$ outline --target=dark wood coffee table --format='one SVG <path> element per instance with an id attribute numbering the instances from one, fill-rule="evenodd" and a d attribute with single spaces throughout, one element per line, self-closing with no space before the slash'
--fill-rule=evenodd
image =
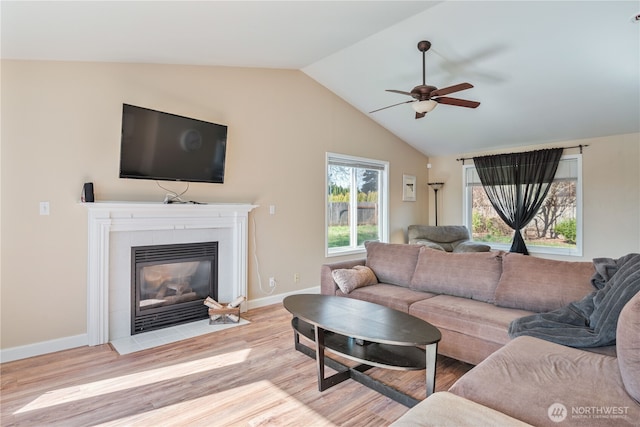
<path id="1" fill-rule="evenodd" d="M 283 302 L 284 307 L 293 315 L 292 323 L 295 349 L 311 357 L 316 359 L 319 391 L 323 391 L 332 386 L 351 378 L 411 408 L 420 401 L 364 374 L 365 371 L 373 367 L 401 370 L 426 370 L 426 397 L 434 392 L 437 345 L 441 338 L 441 332 L 429 323 L 411 315 L 377 304 L 345 297 L 311 294 L 300 294 L 286 297 Z M 350 367 L 324 355 L 326 349 L 362 364 Z M 315 343 L 315 349 L 300 343 L 300 334 Z M 337 371 L 335 375 L 325 378 L 325 365 Z"/>

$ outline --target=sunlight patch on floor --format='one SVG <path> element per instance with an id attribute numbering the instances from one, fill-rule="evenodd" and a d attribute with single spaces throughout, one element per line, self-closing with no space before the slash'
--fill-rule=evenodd
<path id="1" fill-rule="evenodd" d="M 219 392 L 214 392 L 209 395 L 111 421 L 99 425 L 105 427 L 140 425 L 241 425 L 256 426 L 279 425 L 299 425 L 325 427 L 331 427 L 336 425 L 267 380 L 261 380 L 246 385 L 238 386 Z"/>
<path id="2" fill-rule="evenodd" d="M 18 414 L 81 400 L 151 384 L 237 364 L 242 363 L 247 359 L 251 351 L 249 348 L 210 357 L 163 367 L 126 375 L 51 391 L 40 396 L 14 413 Z"/>

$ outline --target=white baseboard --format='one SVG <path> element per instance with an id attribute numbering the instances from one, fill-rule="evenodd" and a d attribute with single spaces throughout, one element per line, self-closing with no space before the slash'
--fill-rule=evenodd
<path id="1" fill-rule="evenodd" d="M 27 345 L 0 350 L 0 362 L 3 363 L 27 358 L 55 352 L 88 345 L 88 338 L 87 334 L 78 335 L 62 338 Z"/>
<path id="2" fill-rule="evenodd" d="M 79 335 L 46 341 L 2 350 L 0 348 L 0 363 L 8 362 L 46 354 L 69 349 L 88 345 L 88 334 Z M 303 293 L 320 294 L 320 286 L 286 293 L 272 295 L 262 298 L 247 301 L 247 308 L 250 309 L 281 303 L 286 296 Z"/>
<path id="3" fill-rule="evenodd" d="M 247 307 L 250 311 L 250 309 L 262 307 L 279 303 L 281 303 L 286 296 L 297 294 L 320 294 L 320 286 L 315 287 L 285 293 L 272 295 L 265 297 L 251 300 L 247 301 Z"/>

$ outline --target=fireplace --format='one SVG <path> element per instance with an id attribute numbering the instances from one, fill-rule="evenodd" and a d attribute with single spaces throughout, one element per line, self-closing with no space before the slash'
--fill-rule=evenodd
<path id="1" fill-rule="evenodd" d="M 131 247 L 132 272 L 131 277 L 132 302 L 131 315 L 131 335 L 207 318 L 208 314 L 207 307 L 203 305 L 203 300 L 209 296 L 217 300 L 218 296 L 218 242 L 205 242 L 201 243 L 173 244 Z"/>
<path id="2" fill-rule="evenodd" d="M 88 211 L 88 231 L 87 342 L 92 346 L 131 336 L 132 303 L 131 278 L 132 274 L 131 259 L 131 248 L 152 245 L 165 245 L 207 242 L 217 242 L 218 248 L 217 294 L 220 301 L 231 301 L 239 296 L 247 296 L 248 241 L 247 236 L 248 213 L 257 206 L 248 204 L 217 203 L 203 204 L 173 204 L 125 202 L 98 202 L 82 204 Z M 248 309 L 247 304 L 243 304 L 242 311 Z"/>

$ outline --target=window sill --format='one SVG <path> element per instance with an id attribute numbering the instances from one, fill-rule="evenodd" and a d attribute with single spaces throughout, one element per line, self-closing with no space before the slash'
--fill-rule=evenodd
<path id="1" fill-rule="evenodd" d="M 362 254 L 366 253 L 366 249 L 363 247 L 359 247 L 357 248 L 343 248 L 345 249 L 337 248 L 333 248 L 327 251 L 326 253 L 326 257 L 333 257 L 344 256 L 349 255 Z"/>
<path id="2" fill-rule="evenodd" d="M 537 255 L 556 255 L 567 256 L 582 257 L 582 250 L 579 248 L 572 249 L 568 248 L 564 248 L 546 247 L 539 246 L 527 245 L 527 249 L 530 254 Z M 511 245 L 500 244 L 487 242 L 479 242 L 473 241 L 476 243 L 480 243 L 485 244 L 490 246 L 492 250 L 501 250 L 507 252 L 509 252 Z"/>

